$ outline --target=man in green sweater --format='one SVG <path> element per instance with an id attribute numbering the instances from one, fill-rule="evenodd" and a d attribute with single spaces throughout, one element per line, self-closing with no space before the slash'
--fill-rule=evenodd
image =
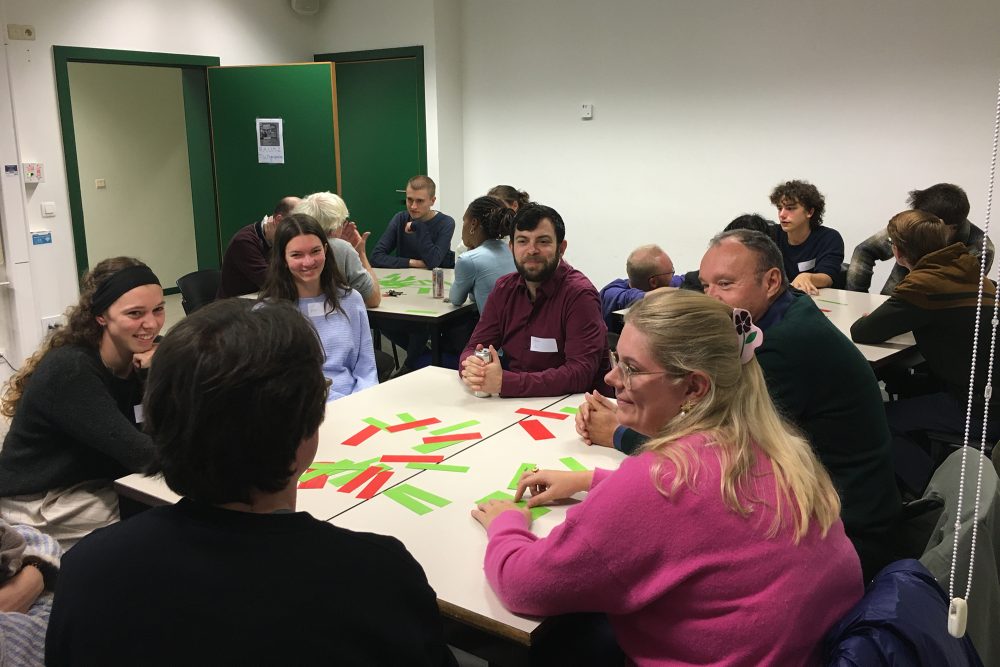
<path id="1" fill-rule="evenodd" d="M 827 468 L 840 495 L 846 532 L 858 551 L 867 579 L 894 558 L 891 534 L 902 506 L 894 478 L 890 435 L 877 381 L 868 363 L 850 340 L 835 328 L 807 295 L 789 288 L 780 251 L 770 238 L 751 230 L 736 230 L 715 236 L 700 265 L 700 278 L 706 294 L 731 306 L 747 309 L 764 334 L 764 344 L 755 351 L 772 398 L 781 413 L 803 431 Z M 634 450 L 645 438 L 618 428 L 613 441 L 624 451 Z M 605 417 L 608 408 L 589 395 L 582 420 Z M 594 444 L 604 444 L 608 437 L 582 423 L 582 435 Z"/>

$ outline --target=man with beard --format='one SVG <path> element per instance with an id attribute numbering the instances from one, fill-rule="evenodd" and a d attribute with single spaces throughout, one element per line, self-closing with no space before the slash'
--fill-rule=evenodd
<path id="1" fill-rule="evenodd" d="M 501 277 L 496 283 L 477 326 L 460 358 L 460 374 L 469 389 L 507 397 L 545 396 L 583 392 L 595 388 L 604 389 L 603 376 L 608 366 L 607 330 L 602 317 L 599 294 L 588 278 L 561 259 L 567 246 L 563 219 L 553 208 L 530 203 L 519 210 L 513 222 L 510 244 L 517 272 Z M 473 353 L 484 348 L 490 351 L 490 362 L 481 360 Z"/>

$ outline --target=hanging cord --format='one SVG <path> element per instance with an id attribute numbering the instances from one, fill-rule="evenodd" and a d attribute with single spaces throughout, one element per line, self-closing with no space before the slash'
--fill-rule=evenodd
<path id="1" fill-rule="evenodd" d="M 987 440 L 987 428 L 992 390 L 992 374 L 995 357 L 998 325 L 997 303 L 994 297 L 989 360 L 984 391 L 984 407 L 979 452 L 979 463 L 973 511 L 968 573 L 964 597 L 956 598 L 954 594 L 962 511 L 974 392 L 974 386 L 984 285 L 986 277 L 986 261 L 998 152 L 1000 140 L 1000 81 L 998 86 L 991 159 L 980 262 L 980 270 L 972 351 L 972 356 L 960 476 L 948 594 L 951 601 L 948 619 L 948 631 L 952 636 L 961 637 L 965 635 L 967 616 L 967 601 L 971 593 L 982 491 L 982 480 L 985 457 L 981 449 Z M 1000 263 L 997 267 L 997 278 L 1000 283 Z"/>

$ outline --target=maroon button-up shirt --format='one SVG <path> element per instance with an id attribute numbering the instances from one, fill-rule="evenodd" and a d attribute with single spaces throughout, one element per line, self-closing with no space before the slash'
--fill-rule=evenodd
<path id="1" fill-rule="evenodd" d="M 477 326 L 460 358 L 460 363 L 474 352 L 477 344 L 503 350 L 502 363 L 504 368 L 501 389 L 502 397 L 550 396 L 590 391 L 595 388 L 607 390 L 602 378 L 608 367 L 607 329 L 602 317 L 599 293 L 586 276 L 562 260 L 552 277 L 540 285 L 532 303 L 525 280 L 517 272 L 498 278 Z"/>

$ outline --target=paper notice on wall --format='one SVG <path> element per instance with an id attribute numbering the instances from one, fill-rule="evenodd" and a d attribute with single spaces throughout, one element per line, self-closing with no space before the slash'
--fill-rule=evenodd
<path id="1" fill-rule="evenodd" d="M 284 164 L 283 124 L 283 120 L 276 118 L 256 118 L 258 162 L 262 164 Z"/>

